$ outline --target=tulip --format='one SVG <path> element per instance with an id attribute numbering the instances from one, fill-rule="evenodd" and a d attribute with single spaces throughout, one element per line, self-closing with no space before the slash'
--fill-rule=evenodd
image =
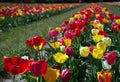
<path id="1" fill-rule="evenodd" d="M 94 46 L 89 46 L 89 50 L 91 54 L 92 53 L 94 49 Z"/>
<path id="2" fill-rule="evenodd" d="M 47 70 L 46 74 L 43 76 L 46 82 L 57 82 L 55 81 L 59 78 L 60 74 L 60 71 L 56 69 L 54 69 L 50 67 L 48 67 Z"/>
<path id="3" fill-rule="evenodd" d="M 92 29 L 92 31 L 91 31 L 93 35 L 98 35 L 99 31 L 98 29 Z"/>
<path id="4" fill-rule="evenodd" d="M 48 33 L 51 39 L 52 38 L 53 40 L 57 40 L 56 39 L 58 35 L 58 31 L 56 30 L 50 30 Z"/>
<path id="5" fill-rule="evenodd" d="M 108 64 L 106 60 L 102 62 L 102 67 L 105 69 L 111 69 L 112 66 Z"/>
<path id="6" fill-rule="evenodd" d="M 108 63 L 110 65 L 114 65 L 116 62 L 116 52 L 114 51 L 110 53 L 106 53 L 104 59 L 105 57 L 105 59 Z"/>
<path id="7" fill-rule="evenodd" d="M 96 46 L 96 48 L 103 50 L 103 54 L 106 50 L 106 44 L 105 44 L 102 42 L 98 42 Z"/>
<path id="8" fill-rule="evenodd" d="M 102 35 L 95 35 L 94 37 L 93 35 L 93 40 L 96 42 L 102 41 L 101 40 L 105 37 Z"/>
<path id="9" fill-rule="evenodd" d="M 69 82 L 69 81 L 71 77 L 71 73 L 69 69 L 64 69 L 63 71 L 62 69 L 61 75 L 60 75 L 62 79 L 62 82 Z"/>
<path id="10" fill-rule="evenodd" d="M 112 82 L 112 73 L 109 71 L 103 71 L 101 72 L 97 72 L 97 77 L 99 82 Z"/>
<path id="11" fill-rule="evenodd" d="M 81 35 L 81 30 L 78 28 L 76 28 L 75 31 L 75 35 L 78 37 L 82 36 Z"/>
<path id="12" fill-rule="evenodd" d="M 48 62 L 44 60 L 40 60 L 32 62 L 32 64 L 30 66 L 30 71 L 34 76 L 38 77 L 42 75 L 45 75 L 46 74 Z"/>
<path id="13" fill-rule="evenodd" d="M 66 31 L 65 33 L 65 37 L 68 39 L 69 39 L 73 40 L 74 38 L 74 33 L 70 31 Z"/>
<path id="14" fill-rule="evenodd" d="M 15 56 L 11 58 L 5 56 L 3 61 L 4 63 L 4 67 L 6 71 L 14 75 L 23 74 L 27 72 L 28 70 L 29 72 L 29 64 L 33 61 L 29 60 L 28 60 L 18 57 L 19 56 Z"/>
<path id="15" fill-rule="evenodd" d="M 116 22 L 116 24 L 120 24 L 120 19 L 118 19 L 114 22 Z"/>
<path id="16" fill-rule="evenodd" d="M 101 29 L 98 34 L 99 35 L 103 35 L 104 37 L 108 37 L 108 35 L 105 31 L 101 31 Z"/>
<path id="17" fill-rule="evenodd" d="M 103 20 L 103 23 L 107 24 L 105 23 L 109 23 L 109 20 L 105 18 L 103 18 L 102 22 Z"/>
<path id="18" fill-rule="evenodd" d="M 65 33 L 66 32 L 68 28 L 64 26 L 63 28 L 62 26 L 62 33 Z"/>
<path id="19" fill-rule="evenodd" d="M 30 47 L 32 47 L 34 44 L 33 45 L 32 40 L 26 40 L 26 45 Z"/>
<path id="20" fill-rule="evenodd" d="M 102 42 L 106 44 L 108 46 L 112 45 L 111 44 L 111 38 L 107 37 L 106 37 L 102 39 Z"/>
<path id="21" fill-rule="evenodd" d="M 70 39 L 66 39 L 66 38 L 62 41 L 64 41 L 64 45 L 68 47 L 71 46 L 72 40 Z"/>
<path id="22" fill-rule="evenodd" d="M 69 56 L 72 56 L 74 52 L 73 48 L 72 47 L 68 47 L 65 49 L 65 53 Z"/>
<path id="23" fill-rule="evenodd" d="M 63 46 L 60 46 L 60 51 L 63 52 L 65 51 L 65 46 L 61 45 Z"/>
<path id="24" fill-rule="evenodd" d="M 56 27 L 56 30 L 60 33 L 61 32 L 61 28 L 60 27 Z"/>
<path id="25" fill-rule="evenodd" d="M 61 43 L 59 42 L 54 42 L 53 44 L 52 42 L 52 47 L 56 49 L 59 48 L 60 48 Z"/>
<path id="26" fill-rule="evenodd" d="M 54 53 L 53 57 L 56 62 L 61 64 L 65 62 L 68 58 L 68 55 L 64 54 L 60 52 L 59 52 L 55 54 Z"/>
<path id="27" fill-rule="evenodd" d="M 101 59 L 103 56 L 103 51 L 104 53 L 103 49 L 95 48 L 94 47 L 93 52 L 92 54 L 93 58 L 97 59 Z"/>
<path id="28" fill-rule="evenodd" d="M 80 55 L 83 57 L 87 57 L 89 55 L 89 51 L 90 52 L 88 47 L 80 47 Z"/>
<path id="29" fill-rule="evenodd" d="M 68 20 L 71 22 L 75 21 L 74 20 L 74 18 L 72 17 Z"/>
<path id="30" fill-rule="evenodd" d="M 27 47 L 28 46 L 33 47 L 36 51 L 37 49 L 37 51 L 42 49 L 44 45 L 45 47 L 46 43 L 46 39 L 45 41 L 41 36 L 34 36 L 36 37 L 32 37 L 30 40 L 26 40 Z"/>

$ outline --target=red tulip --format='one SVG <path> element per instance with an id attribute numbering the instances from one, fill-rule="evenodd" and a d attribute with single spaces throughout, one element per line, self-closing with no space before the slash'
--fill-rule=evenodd
<path id="1" fill-rule="evenodd" d="M 32 47 L 33 45 L 32 40 L 26 40 L 26 45 Z"/>
<path id="2" fill-rule="evenodd" d="M 4 67 L 7 72 L 9 72 L 14 75 L 20 74 L 24 74 L 25 72 L 29 71 L 29 67 L 28 67 L 31 62 L 31 60 L 27 60 L 19 57 L 17 56 L 15 56 L 11 58 L 5 56 L 3 62 L 4 60 Z"/>
<path id="3" fill-rule="evenodd" d="M 101 35 L 105 35 L 103 36 L 108 37 L 108 34 L 107 33 L 103 31 L 99 31 L 100 32 L 97 34 Z"/>
<path id="4" fill-rule="evenodd" d="M 46 43 L 46 39 L 45 41 L 41 36 L 36 36 L 31 39 L 33 44 L 33 45 L 38 46 L 42 43 L 43 43 L 43 47 Z"/>
<path id="5" fill-rule="evenodd" d="M 40 36 L 36 36 L 32 37 L 30 40 L 26 40 L 26 45 L 32 47 L 37 47 L 34 49 L 39 50 L 44 46 L 46 45 L 46 40 L 45 40 Z M 41 46 L 41 48 L 38 47 Z"/>
<path id="6" fill-rule="evenodd" d="M 81 30 L 78 28 L 76 28 L 75 31 L 75 35 L 78 37 L 82 36 L 81 35 Z"/>
<path id="7" fill-rule="evenodd" d="M 65 69 L 63 70 L 62 70 L 61 74 L 62 82 L 69 82 L 69 81 L 71 77 L 71 73 L 69 69 Z"/>
<path id="8" fill-rule="evenodd" d="M 30 66 L 30 70 L 33 75 L 37 77 L 41 76 L 42 75 L 46 74 L 48 62 L 44 60 L 40 60 L 32 62 L 32 64 Z"/>
<path id="9" fill-rule="evenodd" d="M 107 64 L 114 65 L 116 62 L 116 52 L 114 51 L 110 53 L 106 53 L 104 59 L 105 57 L 105 60 L 109 63 Z"/>
<path id="10" fill-rule="evenodd" d="M 94 46 L 89 46 L 89 49 L 91 53 L 93 52 L 94 48 Z"/>

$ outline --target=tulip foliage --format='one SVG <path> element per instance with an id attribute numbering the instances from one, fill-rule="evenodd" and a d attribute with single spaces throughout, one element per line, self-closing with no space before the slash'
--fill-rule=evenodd
<path id="1" fill-rule="evenodd" d="M 16 75 L 21 74 L 25 80 L 26 79 L 29 82 L 119 82 L 120 80 L 120 27 L 120 16 L 117 16 L 110 12 L 108 9 L 101 6 L 97 4 L 90 4 L 90 5 L 82 9 L 74 14 L 68 19 L 63 22 L 61 26 L 62 27 L 58 27 L 50 29 L 48 33 L 49 39 L 48 41 L 44 39 L 40 36 L 35 36 L 28 40 L 26 40 L 26 44 L 31 50 L 31 52 L 33 52 L 32 56 L 28 56 L 28 59 L 24 59 L 23 57 L 14 57 L 10 58 L 8 57 L 4 57 L 4 64 L 5 70 L 9 72 L 11 74 Z"/>

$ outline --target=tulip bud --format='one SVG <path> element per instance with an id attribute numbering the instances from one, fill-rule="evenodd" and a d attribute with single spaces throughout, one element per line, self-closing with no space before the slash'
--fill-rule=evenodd
<path id="1" fill-rule="evenodd" d="M 69 69 L 65 69 L 63 70 L 62 70 L 61 74 L 62 82 L 69 82 L 69 81 L 71 77 L 71 73 Z"/>
<path id="2" fill-rule="evenodd" d="M 65 49 L 65 53 L 69 56 L 72 56 L 74 52 L 73 48 L 72 47 L 68 47 Z"/>

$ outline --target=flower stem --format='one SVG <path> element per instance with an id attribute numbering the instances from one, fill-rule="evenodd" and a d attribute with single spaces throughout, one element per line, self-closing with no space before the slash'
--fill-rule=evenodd
<path id="1" fill-rule="evenodd" d="M 37 80 L 37 82 L 42 82 L 42 77 L 38 77 Z"/>
<path id="2" fill-rule="evenodd" d="M 13 75 L 13 82 L 15 82 L 15 75 Z"/>

